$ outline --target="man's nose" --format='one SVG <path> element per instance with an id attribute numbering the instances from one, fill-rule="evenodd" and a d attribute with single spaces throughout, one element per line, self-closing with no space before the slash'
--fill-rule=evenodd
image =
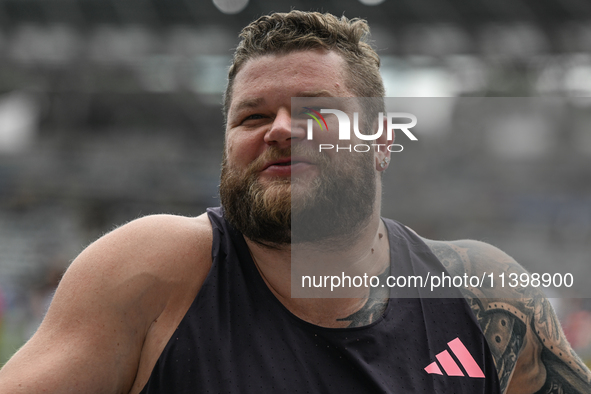
<path id="1" fill-rule="evenodd" d="M 299 128 L 292 129 L 292 120 L 290 110 L 281 108 L 278 112 L 269 130 L 265 135 L 264 139 L 267 144 L 274 145 L 279 145 L 279 147 L 283 147 L 290 146 L 292 142 L 292 139 L 302 139 L 305 133 Z"/>

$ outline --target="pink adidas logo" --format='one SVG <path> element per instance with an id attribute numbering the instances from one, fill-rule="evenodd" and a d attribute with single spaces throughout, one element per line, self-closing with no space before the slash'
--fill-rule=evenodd
<path id="1" fill-rule="evenodd" d="M 466 372 L 469 377 L 474 378 L 485 378 L 484 374 L 468 350 L 458 337 L 448 343 L 449 347 Z M 440 365 L 448 376 L 465 376 L 464 374 L 451 355 L 447 350 L 445 350 L 435 356 L 437 360 L 428 365 L 425 369 L 426 373 L 444 375 L 439 366 Z"/>

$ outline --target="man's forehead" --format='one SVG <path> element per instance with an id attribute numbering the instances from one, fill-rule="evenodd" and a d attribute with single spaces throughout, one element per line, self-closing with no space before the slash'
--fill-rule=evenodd
<path id="1" fill-rule="evenodd" d="M 240 111 L 245 109 L 254 108 L 264 105 L 266 101 L 265 97 L 247 97 L 235 102 L 233 106 L 233 111 Z M 295 93 L 293 97 L 305 97 L 309 98 L 322 97 L 336 97 L 334 93 L 329 91 L 325 89 L 320 89 L 318 90 L 305 90 Z"/>
<path id="2" fill-rule="evenodd" d="M 237 73 L 234 81 L 229 109 L 233 112 L 259 106 L 265 103 L 265 94 L 258 96 L 256 91 L 271 81 L 281 85 L 282 89 L 290 90 L 290 97 L 338 97 L 346 93 L 345 82 L 344 63 L 343 59 L 337 52 L 320 49 L 295 51 L 287 53 L 263 55 L 248 60 Z"/>
<path id="3" fill-rule="evenodd" d="M 238 70 L 234 79 L 234 83 L 238 83 L 241 81 L 255 79 L 265 74 L 281 73 L 284 79 L 288 75 L 285 74 L 286 70 L 290 70 L 299 76 L 306 76 L 310 77 L 319 76 L 323 77 L 336 76 L 343 79 L 346 65 L 344 58 L 334 50 L 328 50 L 320 48 L 315 49 L 299 50 L 295 51 L 257 55 L 252 57 L 244 62 Z"/>

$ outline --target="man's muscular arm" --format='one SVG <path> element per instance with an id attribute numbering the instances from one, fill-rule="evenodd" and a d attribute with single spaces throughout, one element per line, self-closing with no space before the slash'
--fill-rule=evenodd
<path id="1" fill-rule="evenodd" d="M 552 306 L 540 290 L 536 288 L 467 288 L 462 290 L 483 330 L 496 364 L 502 392 L 508 394 L 582 394 L 591 392 L 591 373 L 574 352 L 565 337 Z M 426 240 L 427 244 L 444 265 L 451 275 L 475 275 L 482 276 L 482 273 L 522 273 L 527 272 L 510 257 L 496 248 L 482 242 L 472 241 L 439 242 Z"/>
<path id="2" fill-rule="evenodd" d="M 0 394 L 29 393 L 128 393 L 136 378 L 147 333 L 162 313 L 173 303 L 176 288 L 189 289 L 186 272 L 174 267 L 186 265 L 184 261 L 197 256 L 194 249 L 198 247 L 194 222 L 189 219 L 159 214 L 134 221 L 108 234 L 88 247 L 72 264 L 62 279 L 45 319 L 35 334 L 0 371 Z"/>

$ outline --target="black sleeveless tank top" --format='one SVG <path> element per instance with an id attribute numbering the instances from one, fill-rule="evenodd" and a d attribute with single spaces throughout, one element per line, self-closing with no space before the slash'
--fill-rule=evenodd
<path id="1" fill-rule="evenodd" d="M 488 346 L 480 328 L 465 299 L 391 298 L 382 318 L 366 326 L 355 328 L 323 328 L 301 320 L 286 309 L 276 298 L 265 284 L 252 260 L 242 235 L 225 220 L 220 207 L 207 210 L 213 229 L 213 265 L 199 293 L 160 356 L 141 394 L 186 393 L 408 393 L 475 394 L 500 392 L 495 366 Z M 433 269 L 441 271 L 442 265 L 422 240 L 395 221 L 384 220 L 387 227 L 391 249 L 392 272 L 402 275 L 412 275 Z"/>

